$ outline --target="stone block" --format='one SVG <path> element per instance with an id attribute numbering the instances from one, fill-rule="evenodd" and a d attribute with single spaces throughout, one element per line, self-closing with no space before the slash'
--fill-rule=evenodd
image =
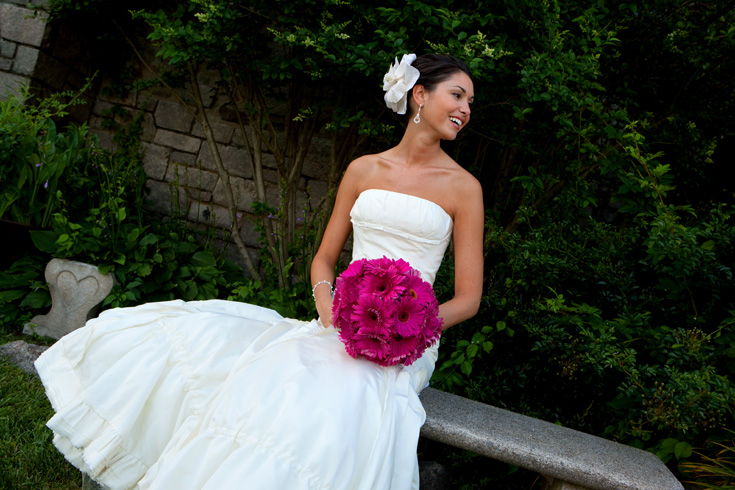
<path id="1" fill-rule="evenodd" d="M 315 207 L 320 206 L 322 202 L 326 199 L 328 190 L 327 183 L 323 181 L 319 180 L 310 180 L 307 185 L 308 189 L 308 195 L 311 208 Z"/>
<path id="2" fill-rule="evenodd" d="M 206 191 L 200 189 L 190 188 L 186 190 L 187 194 L 191 202 L 210 203 L 212 200 L 212 192 Z"/>
<path id="3" fill-rule="evenodd" d="M 214 204 L 208 203 L 192 203 L 189 211 L 188 218 L 191 222 L 210 226 L 214 226 L 222 230 L 230 230 L 232 226 L 231 214 L 228 208 Z"/>
<path id="4" fill-rule="evenodd" d="M 33 73 L 34 78 L 42 81 L 55 91 L 71 88 L 77 90 L 81 88 L 84 82 L 81 80 L 66 86 L 69 81 L 72 70 L 57 59 L 48 55 L 41 51 L 38 56 Z M 21 51 L 19 45 L 18 56 Z"/>
<path id="5" fill-rule="evenodd" d="M 21 96 L 21 91 L 20 89 L 21 85 L 27 83 L 28 79 L 22 76 L 2 71 L 0 71 L 0 99 L 4 100 L 12 94 L 19 97 Z"/>
<path id="6" fill-rule="evenodd" d="M 92 112 L 93 114 L 104 118 L 108 118 L 112 116 L 112 109 L 114 108 L 114 104 L 110 102 L 97 99 L 94 104 Z"/>
<path id="7" fill-rule="evenodd" d="M 0 38 L 0 56 L 7 58 L 14 58 L 17 44 Z"/>
<path id="8" fill-rule="evenodd" d="M 46 29 L 47 21 L 47 15 L 42 12 L 38 12 L 25 8 L 14 5 L 2 3 L 0 6 L 0 37 L 16 42 L 36 47 L 40 47 L 43 41 Z"/>
<path id="9" fill-rule="evenodd" d="M 251 254 L 251 257 L 257 257 L 258 251 L 262 248 L 262 244 L 259 242 L 260 236 L 256 230 L 252 220 L 255 218 L 251 215 L 244 215 L 241 223 L 240 234 L 246 246 L 251 247 L 257 250 Z M 235 262 L 244 268 L 245 266 L 244 261 L 241 259 Z M 234 252 L 239 254 L 235 245 L 233 245 Z"/>
<path id="10" fill-rule="evenodd" d="M 161 128 L 187 133 L 191 130 L 192 122 L 194 118 L 193 114 L 184 106 L 177 102 L 162 100 L 158 104 L 154 113 L 156 125 Z"/>
<path id="11" fill-rule="evenodd" d="M 262 163 L 264 168 L 270 169 L 277 170 L 278 166 L 277 165 L 275 156 L 273 154 L 264 152 L 261 157 Z"/>
<path id="12" fill-rule="evenodd" d="M 202 84 L 200 82 L 200 91 L 201 93 L 203 106 L 206 108 L 211 108 L 215 100 L 217 95 L 217 91 L 216 87 L 208 85 Z"/>
<path id="13" fill-rule="evenodd" d="M 281 189 L 279 185 L 266 183 L 266 201 L 268 205 L 274 208 L 278 208 L 280 204 L 281 200 Z"/>
<path id="14" fill-rule="evenodd" d="M 247 151 L 230 146 L 219 144 L 217 145 L 222 162 L 229 175 L 246 178 L 252 178 L 252 168 Z M 208 144 L 203 144 L 200 152 L 198 158 L 201 162 L 204 168 L 216 171 L 216 165 Z"/>
<path id="15" fill-rule="evenodd" d="M 28 374 L 38 375 L 34 363 L 38 356 L 48 348 L 47 346 L 41 346 L 33 344 L 29 344 L 22 340 L 18 340 L 0 346 L 0 356 L 5 358 L 20 368 L 24 372 Z"/>
<path id="16" fill-rule="evenodd" d="M 147 112 L 143 115 L 142 126 L 142 130 L 140 140 L 146 142 L 152 142 L 155 136 L 156 131 L 156 127 L 154 121 L 153 115 Z"/>
<path id="17" fill-rule="evenodd" d="M 168 146 L 174 149 L 189 153 L 196 153 L 200 151 L 202 140 L 183 134 L 170 131 L 163 129 L 157 129 L 153 142 L 164 146 Z"/>
<path id="18" fill-rule="evenodd" d="M 102 129 L 104 126 L 104 122 L 106 119 L 102 117 L 95 115 L 91 115 L 88 120 L 88 122 L 89 128 L 94 129 Z"/>
<path id="19" fill-rule="evenodd" d="M 230 177 L 230 185 L 235 203 L 238 210 L 248 211 L 252 211 L 252 202 L 258 200 L 256 187 L 253 181 L 244 179 L 237 177 Z M 212 201 L 223 206 L 228 206 L 225 191 L 225 187 L 223 181 L 219 179 L 212 195 Z"/>
<path id="20" fill-rule="evenodd" d="M 102 275 L 96 267 L 88 264 L 62 259 L 52 259 L 47 265 L 45 274 L 52 300 L 52 307 L 48 314 L 35 316 L 29 323 L 24 326 L 24 333 L 41 335 L 58 339 L 70 332 L 84 326 L 87 320 L 96 316 L 96 308 L 112 290 L 114 280 L 112 275 Z"/>
<path id="21" fill-rule="evenodd" d="M 39 50 L 28 46 L 20 45 L 17 50 L 15 61 L 13 67 L 14 72 L 21 75 L 31 75 L 34 73 L 39 54 Z"/>
<path id="22" fill-rule="evenodd" d="M 242 147 L 246 146 L 244 138 L 238 126 L 235 130 L 233 134 L 232 143 L 238 146 Z M 254 133 L 253 129 L 249 126 L 245 126 L 247 134 L 248 140 L 251 142 L 250 145 L 252 148 L 252 142 L 254 138 Z"/>
<path id="23" fill-rule="evenodd" d="M 13 63 L 13 60 L 11 59 L 4 58 L 0 58 L 0 71 L 11 71 Z"/>
<path id="24" fill-rule="evenodd" d="M 268 182 L 273 184 L 277 184 L 280 182 L 279 173 L 275 170 L 267 168 L 264 168 L 263 173 L 263 177 L 265 182 Z"/>
<path id="25" fill-rule="evenodd" d="M 214 191 L 219 176 L 215 173 L 204 170 L 198 168 L 172 164 L 170 165 L 166 174 L 165 180 L 180 186 L 195 188 L 201 189 L 205 191 Z"/>
<path id="26" fill-rule="evenodd" d="M 142 143 L 143 151 L 144 149 L 143 166 L 145 171 L 148 176 L 157 180 L 163 180 L 166 174 L 170 154 L 172 149 L 154 144 Z"/>
<path id="27" fill-rule="evenodd" d="M 215 140 L 216 142 L 227 145 L 231 142 L 235 130 L 234 126 L 224 123 L 210 122 Z M 195 121 L 192 131 L 192 135 L 204 139 L 205 137 L 204 131 L 198 121 Z"/>
<path id="28" fill-rule="evenodd" d="M 170 162 L 173 163 L 194 167 L 196 166 L 196 156 L 190 153 L 186 153 L 177 151 L 173 151 L 170 158 Z"/>
<path id="29" fill-rule="evenodd" d="M 149 112 L 155 112 L 159 99 L 147 90 L 138 93 L 136 105 L 139 108 Z"/>
<path id="30" fill-rule="evenodd" d="M 189 201 L 185 189 L 177 187 L 168 183 L 149 179 L 146 183 L 146 188 L 148 195 L 146 201 L 146 209 L 165 216 L 186 216 L 188 212 Z"/>
<path id="31" fill-rule="evenodd" d="M 308 177 L 316 179 L 326 179 L 328 175 L 330 163 L 331 141 L 324 138 L 318 138 L 313 138 L 304 161 L 304 165 L 302 170 L 302 174 Z"/>
<path id="32" fill-rule="evenodd" d="M 110 151 L 116 151 L 117 145 L 114 141 L 114 135 L 112 131 L 106 129 L 94 128 L 90 128 L 90 133 L 97 136 L 99 142 L 101 147 Z"/>

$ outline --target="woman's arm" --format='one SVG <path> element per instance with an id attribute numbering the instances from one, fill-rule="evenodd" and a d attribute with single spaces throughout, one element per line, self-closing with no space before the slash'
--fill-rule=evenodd
<path id="1" fill-rule="evenodd" d="M 350 219 L 350 212 L 359 194 L 361 159 L 350 164 L 347 169 L 338 189 L 334 207 L 319 248 L 313 259 L 311 267 L 311 279 L 312 287 L 321 281 L 327 281 L 334 286 L 335 268 L 345 244 L 352 230 L 352 225 Z M 327 327 L 332 324 L 332 298 L 330 294 L 330 287 L 321 283 L 314 291 L 317 312 L 324 326 Z"/>
<path id="2" fill-rule="evenodd" d="M 452 299 L 440 305 L 439 314 L 444 321 L 443 328 L 445 329 L 475 315 L 479 309 L 482 293 L 483 270 L 484 206 L 482 195 L 482 189 L 478 181 L 473 177 L 464 178 L 456 190 L 454 195 L 461 196 L 455 208 L 453 238 L 454 243 L 455 275 L 455 293 Z"/>

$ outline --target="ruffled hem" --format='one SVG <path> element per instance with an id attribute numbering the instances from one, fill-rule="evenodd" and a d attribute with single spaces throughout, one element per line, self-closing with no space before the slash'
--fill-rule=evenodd
<path id="1" fill-rule="evenodd" d="M 122 438 L 113 426 L 82 401 L 83 389 L 67 358 L 58 351 L 54 351 L 40 358 L 34 363 L 41 377 L 45 382 L 47 395 L 56 414 L 46 424 L 54 433 L 53 443 L 68 461 L 95 480 L 113 490 L 127 490 L 133 487 L 149 467 L 124 448 Z"/>

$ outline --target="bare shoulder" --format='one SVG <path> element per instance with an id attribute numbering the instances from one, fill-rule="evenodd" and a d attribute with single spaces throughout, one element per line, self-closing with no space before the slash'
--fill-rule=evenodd
<path id="1" fill-rule="evenodd" d="M 459 214 L 470 207 L 474 208 L 483 207 L 483 199 L 482 186 L 475 176 L 455 162 L 453 162 L 451 173 L 451 178 L 447 181 L 451 202 L 451 206 L 454 215 Z"/>
<path id="2" fill-rule="evenodd" d="M 354 202 L 362 191 L 365 190 L 365 183 L 369 181 L 373 176 L 379 173 L 377 169 L 380 159 L 378 155 L 364 155 L 353 160 L 348 166 L 340 182 L 337 198 L 336 205 L 343 203 L 350 208 Z"/>
<path id="3" fill-rule="evenodd" d="M 346 184 L 358 191 L 365 190 L 365 185 L 381 174 L 381 169 L 385 171 L 385 159 L 382 153 L 377 154 L 369 154 L 361 156 L 352 161 L 348 166 L 343 177 L 342 186 Z"/>

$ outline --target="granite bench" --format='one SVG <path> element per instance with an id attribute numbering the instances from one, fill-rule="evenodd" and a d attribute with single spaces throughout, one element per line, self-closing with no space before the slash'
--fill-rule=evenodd
<path id="1" fill-rule="evenodd" d="M 683 490 L 683 486 L 654 454 L 537 419 L 494 407 L 431 388 L 427 388 L 419 395 L 428 416 L 420 433 L 423 437 L 480 454 L 484 456 L 537 472 L 546 477 L 548 490 Z"/>

